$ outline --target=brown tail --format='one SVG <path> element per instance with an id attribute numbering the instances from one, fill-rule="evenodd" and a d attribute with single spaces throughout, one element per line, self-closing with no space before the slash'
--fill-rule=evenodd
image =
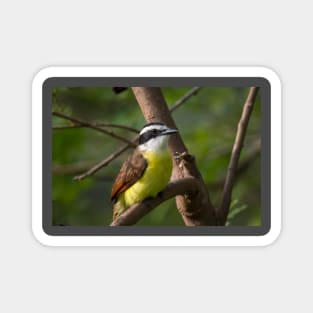
<path id="1" fill-rule="evenodd" d="M 112 221 L 114 221 L 118 216 L 118 209 L 117 211 L 116 206 L 114 206 L 113 210 L 113 214 Z"/>
<path id="2" fill-rule="evenodd" d="M 112 221 L 113 221 L 125 211 L 124 206 L 123 208 L 120 201 L 116 201 L 118 202 L 115 202 L 113 209 L 113 214 Z"/>

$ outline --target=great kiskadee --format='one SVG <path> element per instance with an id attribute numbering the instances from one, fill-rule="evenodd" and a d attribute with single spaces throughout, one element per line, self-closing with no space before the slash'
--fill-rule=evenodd
<path id="1" fill-rule="evenodd" d="M 166 187 L 170 179 L 172 168 L 172 160 L 170 152 L 168 148 L 168 143 L 169 135 L 178 132 L 176 129 L 172 129 L 161 123 L 151 123 L 144 126 L 139 135 L 139 145 L 123 164 L 112 188 L 111 196 L 111 200 L 114 204 L 113 215 L 113 221 L 135 203 L 141 202 L 147 198 L 154 197 Z"/>

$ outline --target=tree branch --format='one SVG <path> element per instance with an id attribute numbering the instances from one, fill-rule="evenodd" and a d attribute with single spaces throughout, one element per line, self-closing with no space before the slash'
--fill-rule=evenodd
<path id="1" fill-rule="evenodd" d="M 113 153 L 105 159 L 95 165 L 86 172 L 80 175 L 74 177 L 74 180 L 80 181 L 85 178 L 92 175 L 103 167 L 107 166 L 109 163 L 115 159 L 124 152 L 131 147 L 128 143 L 127 145 L 122 146 L 122 147 Z M 138 139 L 138 136 L 135 137 L 134 142 Z"/>
<path id="2" fill-rule="evenodd" d="M 130 132 L 139 133 L 139 130 L 135 128 L 127 126 L 117 124 L 107 123 L 93 123 L 92 125 L 96 126 L 97 127 L 109 127 L 122 129 L 130 131 Z M 87 126 L 79 124 L 74 124 L 72 125 L 66 125 L 58 126 L 60 125 L 54 126 L 53 125 L 53 129 L 56 130 L 68 129 L 77 128 L 87 127 Z"/>
<path id="3" fill-rule="evenodd" d="M 97 131 L 105 134 L 121 141 L 125 142 L 129 145 L 135 147 L 137 146 L 131 141 L 123 137 L 118 135 L 111 131 L 106 130 L 94 125 L 94 124 L 71 117 L 59 112 L 53 112 L 52 114 L 55 116 L 68 120 L 76 124 L 93 129 Z"/>
<path id="4" fill-rule="evenodd" d="M 256 159 L 260 156 L 261 148 L 261 141 L 257 140 L 253 145 L 252 149 L 247 154 L 245 159 L 241 160 L 238 165 L 236 172 L 235 179 L 235 181 L 246 172 Z M 210 190 L 215 190 L 217 191 L 223 188 L 225 181 L 225 177 L 222 177 L 224 178 L 218 180 L 213 183 L 209 184 Z"/>
<path id="5" fill-rule="evenodd" d="M 86 172 L 82 174 L 75 177 L 74 176 L 74 180 L 76 180 L 80 181 L 87 177 L 91 176 L 103 167 L 107 166 L 108 164 L 124 152 L 128 150 L 129 148 L 134 147 L 127 144 L 119 149 L 108 157 L 95 165 L 90 169 Z M 192 96 L 196 94 L 199 91 L 200 87 L 196 87 L 194 88 L 193 88 L 174 103 L 171 109 L 171 113 L 172 112 L 185 102 Z M 138 135 L 133 139 L 133 144 L 134 142 L 137 147 L 137 142 L 139 137 Z"/>
<path id="6" fill-rule="evenodd" d="M 169 109 L 171 113 L 177 109 L 180 106 L 184 103 L 190 98 L 198 93 L 198 91 L 202 88 L 200 87 L 194 87 L 184 95 L 173 104 Z"/>
<path id="7" fill-rule="evenodd" d="M 81 162 L 66 164 L 53 164 L 52 171 L 53 175 L 74 175 L 86 170 L 86 169 L 90 168 L 91 164 L 91 162 L 89 161 L 81 161 Z"/>
<path id="8" fill-rule="evenodd" d="M 112 222 L 111 226 L 122 226 L 133 225 L 137 223 L 140 219 L 159 205 L 163 202 L 169 199 L 178 195 L 192 195 L 198 193 L 198 184 L 195 178 L 184 178 L 174 181 L 170 182 L 164 190 L 154 198 L 147 199 L 140 203 L 134 205 L 128 209 L 121 215 Z"/>
<path id="9" fill-rule="evenodd" d="M 199 193 L 196 195 L 190 196 L 177 196 L 176 201 L 177 207 L 184 221 L 187 226 L 212 225 L 216 225 L 216 219 L 215 210 L 211 203 L 208 192 L 201 175 L 197 168 L 194 157 L 188 153 L 187 149 L 185 146 L 179 133 L 172 135 L 169 141 L 169 146 L 172 154 L 176 156 L 173 169 L 172 180 L 190 177 L 197 179 L 199 188 Z M 161 91 L 160 88 L 142 87 L 133 87 L 132 90 L 147 122 L 162 122 L 172 128 L 177 128 L 167 106 Z"/>
<path id="10" fill-rule="evenodd" d="M 238 124 L 237 131 L 233 147 L 230 161 L 225 181 L 221 205 L 218 211 L 218 219 L 220 225 L 225 225 L 227 218 L 231 201 L 233 185 L 234 185 L 235 176 L 241 151 L 242 150 L 247 128 L 250 117 L 253 107 L 259 88 L 260 87 L 251 87 L 245 103 L 243 109 L 241 117 Z"/>

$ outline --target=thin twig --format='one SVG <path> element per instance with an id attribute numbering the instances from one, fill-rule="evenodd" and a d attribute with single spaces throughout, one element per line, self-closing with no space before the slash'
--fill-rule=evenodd
<path id="1" fill-rule="evenodd" d="M 80 181 L 85 178 L 92 175 L 103 167 L 107 166 L 108 164 L 120 155 L 127 150 L 132 147 L 128 144 L 123 146 L 122 147 L 113 153 L 105 159 L 95 165 L 86 172 L 80 175 L 74 177 L 74 180 L 76 180 Z M 136 137 L 134 141 L 135 142 L 137 137 Z"/>
<path id="2" fill-rule="evenodd" d="M 249 151 L 244 159 L 238 164 L 238 168 L 237 168 L 235 177 L 235 181 L 248 170 L 255 160 L 260 156 L 261 148 L 261 142 L 262 141 L 258 140 L 253 144 L 255 146 Z M 220 190 L 220 188 L 223 188 L 225 182 L 225 178 L 223 176 L 223 178 L 216 181 L 212 183 L 208 184 L 210 190 Z"/>
<path id="3" fill-rule="evenodd" d="M 134 205 L 128 209 L 120 216 L 114 220 L 111 224 L 111 226 L 120 226 L 133 225 L 137 223 L 141 218 L 151 211 L 160 204 L 165 201 L 178 195 L 192 194 L 198 191 L 197 183 L 196 179 L 192 178 L 184 178 L 182 179 L 176 180 L 169 183 L 167 187 L 159 194 L 154 198 L 145 200 L 142 202 Z"/>
<path id="4" fill-rule="evenodd" d="M 117 124 L 105 123 L 93 123 L 92 125 L 96 126 L 97 127 L 109 127 L 123 129 L 130 131 L 130 132 L 139 133 L 139 130 L 135 128 L 127 126 Z M 86 125 L 82 125 L 75 124 L 71 125 L 65 125 L 59 126 L 61 125 L 53 126 L 54 131 L 55 130 L 69 129 L 78 128 L 87 127 Z"/>
<path id="5" fill-rule="evenodd" d="M 175 110 L 190 98 L 198 93 L 198 91 L 202 88 L 200 87 L 194 87 L 183 96 L 176 101 L 169 109 L 171 113 Z"/>
<path id="6" fill-rule="evenodd" d="M 226 221 L 231 201 L 232 191 L 234 183 L 235 177 L 236 172 L 241 151 L 242 150 L 247 128 L 250 117 L 257 94 L 259 87 L 251 87 L 245 103 L 243 107 L 242 114 L 237 128 L 237 132 L 235 140 L 233 147 L 224 187 L 222 198 L 222 202 L 220 207 L 218 211 L 219 219 L 219 224 L 224 225 Z"/>
<path id="7" fill-rule="evenodd" d="M 89 161 L 79 161 L 81 162 L 66 164 L 53 164 L 52 171 L 53 175 L 74 175 L 86 170 L 86 169 L 91 168 L 89 167 L 93 164 Z"/>
<path id="8" fill-rule="evenodd" d="M 131 141 L 123 137 L 118 135 L 111 131 L 106 130 L 96 126 L 94 124 L 71 117 L 59 112 L 53 112 L 52 114 L 59 117 L 70 121 L 76 124 L 82 125 L 82 126 L 90 128 L 119 140 L 125 142 L 130 145 L 134 147 L 136 147 L 136 145 Z"/>

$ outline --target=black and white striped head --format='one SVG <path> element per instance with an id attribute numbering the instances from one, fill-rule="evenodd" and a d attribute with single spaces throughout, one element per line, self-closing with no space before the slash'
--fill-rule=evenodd
<path id="1" fill-rule="evenodd" d="M 161 123 L 149 123 L 143 127 L 140 133 L 139 142 L 139 149 L 144 150 L 148 150 L 155 151 L 162 150 L 166 148 L 170 133 L 171 134 L 179 132 L 177 131 L 179 130 L 169 128 L 165 124 Z"/>

